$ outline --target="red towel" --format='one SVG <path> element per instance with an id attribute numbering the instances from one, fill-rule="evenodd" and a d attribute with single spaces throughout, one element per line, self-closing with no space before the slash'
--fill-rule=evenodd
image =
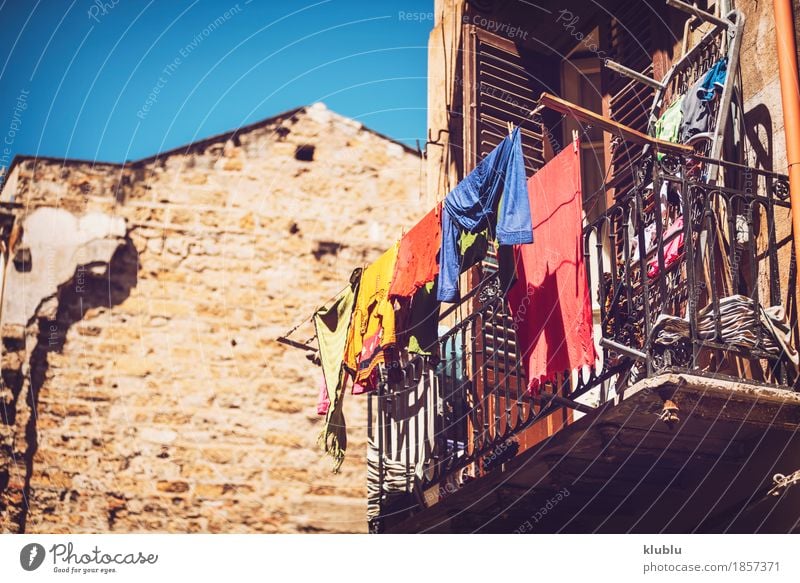
<path id="1" fill-rule="evenodd" d="M 535 240 L 533 244 L 514 246 L 517 281 L 509 291 L 508 298 L 525 369 L 528 375 L 530 391 L 536 391 L 541 383 L 553 379 L 556 374 L 594 363 L 596 356 L 592 335 L 592 310 L 584 263 L 582 239 L 582 202 L 580 178 L 580 156 L 570 144 L 528 180 L 528 192 Z"/>
<path id="2" fill-rule="evenodd" d="M 428 213 L 410 230 L 401 239 L 393 278 L 389 291 L 389 297 L 412 297 L 417 290 L 435 278 L 439 271 L 437 255 L 441 246 L 441 204 L 438 205 Z"/>

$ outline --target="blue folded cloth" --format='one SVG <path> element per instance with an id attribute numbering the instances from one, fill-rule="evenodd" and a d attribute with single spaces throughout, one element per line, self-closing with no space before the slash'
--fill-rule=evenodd
<path id="1" fill-rule="evenodd" d="M 726 56 L 715 63 L 707 73 L 697 91 L 698 98 L 704 101 L 711 101 L 714 97 L 716 90 L 721 91 L 725 83 L 727 75 L 727 67 L 728 61 Z"/>

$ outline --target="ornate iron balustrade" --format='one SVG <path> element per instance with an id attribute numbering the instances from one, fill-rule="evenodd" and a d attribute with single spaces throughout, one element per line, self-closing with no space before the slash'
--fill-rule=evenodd
<path id="1" fill-rule="evenodd" d="M 561 375 L 532 400 L 520 360 L 512 318 L 494 275 L 476 267 L 478 284 L 439 318 L 448 328 L 427 356 L 404 357 L 380 371 L 379 388 L 368 397 L 368 473 L 370 525 L 378 532 L 385 521 L 398 520 L 455 492 L 468 481 L 480 478 L 547 434 L 538 422 L 549 416 L 561 425 L 570 421 L 569 408 L 585 413 L 636 381 L 670 370 L 736 378 L 788 389 L 797 385 L 797 360 L 790 344 L 776 339 L 782 330 L 777 305 L 794 310 L 796 270 L 792 252 L 787 181 L 784 176 L 699 157 L 684 159 L 647 157 L 635 171 L 635 186 L 584 231 L 585 264 L 595 310 L 595 340 L 598 358 L 593 366 Z M 712 163 L 719 165 L 726 186 L 709 185 L 703 181 Z M 791 264 L 788 273 L 779 266 Z"/>
<path id="2" fill-rule="evenodd" d="M 599 304 L 601 361 L 598 371 L 579 377 L 570 395 L 575 397 L 591 389 L 618 362 L 629 362 L 631 378 L 617 380 L 622 384 L 669 369 L 749 379 L 765 384 L 794 386 L 798 370 L 770 329 L 775 309 L 765 313 L 766 308 L 782 306 L 794 309 L 796 268 L 792 252 L 787 179 L 782 176 L 742 166 L 697 157 L 683 160 L 668 156 L 660 160 L 650 158 L 638 174 L 637 184 L 596 222 L 584 228 L 584 251 L 590 285 Z M 712 164 L 720 166 L 727 186 L 709 185 L 703 179 Z M 790 266 L 788 272 L 781 272 L 780 265 Z"/>

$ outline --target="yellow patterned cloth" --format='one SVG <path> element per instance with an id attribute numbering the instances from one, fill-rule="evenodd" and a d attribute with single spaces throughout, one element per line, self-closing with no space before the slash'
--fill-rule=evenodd
<path id="1" fill-rule="evenodd" d="M 366 381 L 376 366 L 384 361 L 383 349 L 387 346 L 395 343 L 395 317 L 394 308 L 388 294 L 397 259 L 399 244 L 396 243 L 362 273 L 345 352 L 345 364 L 355 375 L 355 382 L 360 383 Z"/>

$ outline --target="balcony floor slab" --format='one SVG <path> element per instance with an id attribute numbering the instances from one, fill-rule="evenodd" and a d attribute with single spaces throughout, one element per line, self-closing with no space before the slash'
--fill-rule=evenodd
<path id="1" fill-rule="evenodd" d="M 488 475 L 472 481 L 435 504 L 395 524 L 385 521 L 386 532 L 522 532 L 545 533 L 644 532 L 790 532 L 800 530 L 800 487 L 788 487 L 780 496 L 769 495 L 775 473 L 790 474 L 800 468 L 800 392 L 671 372 L 646 379 L 627 389 L 623 394 L 526 451 Z M 659 418 L 666 398 L 678 404 L 678 421 L 670 426 Z"/>

